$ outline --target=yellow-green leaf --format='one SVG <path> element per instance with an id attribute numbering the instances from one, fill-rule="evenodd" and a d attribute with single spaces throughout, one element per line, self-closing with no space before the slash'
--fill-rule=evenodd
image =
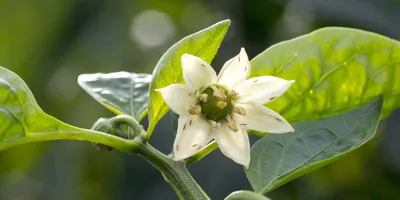
<path id="1" fill-rule="evenodd" d="M 400 42 L 374 33 L 348 28 L 331 27 L 321 29 L 300 37 L 274 45 L 256 57 L 251 62 L 252 68 L 251 77 L 270 75 L 296 81 L 288 91 L 281 97 L 266 105 L 281 114 L 291 123 L 317 119 L 334 115 L 363 105 L 379 96 L 383 96 L 383 116 L 387 116 L 396 108 L 400 107 L 400 79 L 396 78 L 400 76 Z"/>
<path id="2" fill-rule="evenodd" d="M 64 139 L 79 140 L 84 140 L 104 144 L 126 152 L 130 152 L 134 143 L 133 141 L 127 140 L 111 135 L 95 131 L 75 127 L 64 123 L 50 116 L 43 112 L 36 102 L 33 95 L 21 78 L 14 73 L 4 68 L 0 67 L 0 150 L 24 143 L 43 141 Z"/>

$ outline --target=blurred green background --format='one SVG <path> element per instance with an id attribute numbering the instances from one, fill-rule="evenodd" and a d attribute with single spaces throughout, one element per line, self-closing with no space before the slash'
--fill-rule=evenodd
<path id="1" fill-rule="evenodd" d="M 108 1 L 102 0 L 0 0 L 0 65 L 14 71 L 26 81 L 35 95 L 39 104 L 47 113 L 73 125 L 88 128 L 100 117 L 111 117 L 111 113 L 98 104 L 80 89 L 76 81 L 78 75 L 84 73 L 125 71 L 145 73 L 151 73 L 160 56 L 173 44 L 184 36 L 227 18 L 231 19 L 232 25 L 213 63 L 217 71 L 227 59 L 236 55 L 241 47 L 245 47 L 251 58 L 275 43 L 301 35 L 325 26 L 340 26 L 353 27 L 376 32 L 400 40 L 400 2 L 396 0 L 269 0 L 265 1 L 237 0 L 204 1 L 178 0 L 173 1 L 155 0 Z M 126 155 L 116 151 L 102 152 L 95 150 L 90 143 L 73 141 L 56 141 L 45 143 L 24 145 L 0 152 L 0 200 L 72 200 L 176 199 L 174 192 L 155 169 L 139 157 Z M 400 195 L 400 112 L 396 112 L 383 122 L 377 138 L 352 154 L 318 171 L 291 182 L 269 194 L 272 199 L 286 200 L 383 199 L 398 199 Z M 241 167 L 223 156 L 219 151 L 215 152 L 190 168 L 194 176 L 213 199 L 222 199 L 232 191 L 250 188 Z M 165 153 L 170 151 L 174 137 L 169 119 L 163 119 L 158 126 L 150 142 Z M 252 137 L 253 142 L 258 138 Z"/>

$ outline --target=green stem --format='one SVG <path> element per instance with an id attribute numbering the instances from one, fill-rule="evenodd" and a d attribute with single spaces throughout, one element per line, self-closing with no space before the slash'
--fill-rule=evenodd
<path id="1" fill-rule="evenodd" d="M 130 117 L 123 116 L 112 119 L 111 124 L 109 120 L 105 119 L 98 120 L 92 128 L 97 129 L 107 132 L 106 133 L 93 130 L 82 129 L 58 122 L 63 129 L 43 132 L 28 132 L 24 137 L 1 143 L 0 147 L 0 151 L 13 146 L 26 143 L 55 140 L 82 140 L 101 144 L 112 147 L 126 153 L 137 154 L 143 157 L 162 173 L 165 179 L 173 188 L 179 197 L 180 199 L 189 200 L 207 200 L 209 198 L 193 178 L 187 168 L 185 162 L 177 162 L 155 149 L 142 139 L 147 135 L 142 130 L 140 125 L 134 121 L 132 121 Z M 109 134 L 108 133 L 113 131 L 113 123 L 127 123 L 137 132 L 135 133 L 136 137 L 131 140 L 126 139 Z"/>
<path id="2" fill-rule="evenodd" d="M 116 125 L 126 124 L 129 125 L 132 130 L 128 130 L 127 137 L 128 135 L 128 139 L 132 139 L 137 135 L 143 134 L 142 133 L 143 129 L 142 127 L 136 119 L 128 115 L 119 115 L 109 119 L 109 120 L 111 124 L 115 126 Z"/>
<path id="3" fill-rule="evenodd" d="M 164 178 L 173 188 L 180 199 L 189 200 L 204 200 L 210 199 L 193 178 L 187 168 L 185 162 L 178 162 L 174 161 L 169 157 L 160 152 L 151 146 L 147 143 L 140 143 L 140 144 L 136 152 L 143 157 L 162 173 Z"/>

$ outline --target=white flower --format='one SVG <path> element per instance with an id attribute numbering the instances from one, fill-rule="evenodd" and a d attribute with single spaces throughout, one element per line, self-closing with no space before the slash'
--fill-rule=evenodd
<path id="1" fill-rule="evenodd" d="M 215 139 L 223 153 L 234 161 L 248 168 L 250 161 L 250 146 L 248 136 L 246 129 L 250 129 L 262 132 L 277 133 L 293 132 L 294 130 L 290 124 L 281 116 L 277 113 L 263 106 L 281 95 L 292 85 L 294 81 L 287 81 L 283 79 L 271 76 L 265 76 L 257 77 L 246 80 L 250 72 L 250 65 L 246 51 L 242 48 L 239 54 L 225 63 L 218 77 L 212 67 L 200 58 L 185 53 L 181 58 L 183 74 L 186 85 L 180 84 L 173 84 L 161 89 L 157 89 L 171 109 L 171 110 L 179 115 L 177 135 L 174 142 L 173 155 L 174 160 L 183 160 L 193 155 L 199 151 L 212 140 Z"/>

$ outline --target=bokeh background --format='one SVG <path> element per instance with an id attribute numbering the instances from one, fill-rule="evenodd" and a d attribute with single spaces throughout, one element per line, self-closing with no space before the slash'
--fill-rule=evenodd
<path id="1" fill-rule="evenodd" d="M 379 33 L 400 40 L 400 0 L 221 0 L 217 1 L 175 0 L 130 0 L 118 1 L 94 0 L 0 0 L 0 65 L 16 72 L 27 82 L 41 107 L 49 114 L 70 124 L 88 128 L 100 117 L 112 117 L 111 113 L 98 104 L 80 89 L 76 81 L 78 75 L 84 73 L 124 71 L 146 73 L 151 73 L 159 58 L 170 46 L 183 37 L 224 19 L 231 19 L 232 25 L 213 63 L 217 71 L 227 59 L 236 55 L 241 47 L 245 47 L 251 58 L 275 43 L 295 37 L 325 26 L 342 26 L 359 28 Z M 174 192 L 163 180 L 160 174 L 141 158 L 116 151 L 108 152 L 97 151 L 90 143 L 73 141 L 56 141 L 52 142 L 24 145 L 0 152 L 0 200 L 75 200 L 176 199 Z M 272 199 L 286 200 L 383 199 L 398 199 L 400 195 L 400 112 L 394 112 L 381 126 L 378 136 L 364 147 L 336 162 L 290 183 L 268 194 Z M 240 166 L 225 158 L 218 150 L 190 168 L 194 176 L 213 199 L 221 199 L 234 190 L 251 189 Z M 169 118 L 161 120 L 150 142 L 166 154 L 170 151 L 174 137 Z"/>

